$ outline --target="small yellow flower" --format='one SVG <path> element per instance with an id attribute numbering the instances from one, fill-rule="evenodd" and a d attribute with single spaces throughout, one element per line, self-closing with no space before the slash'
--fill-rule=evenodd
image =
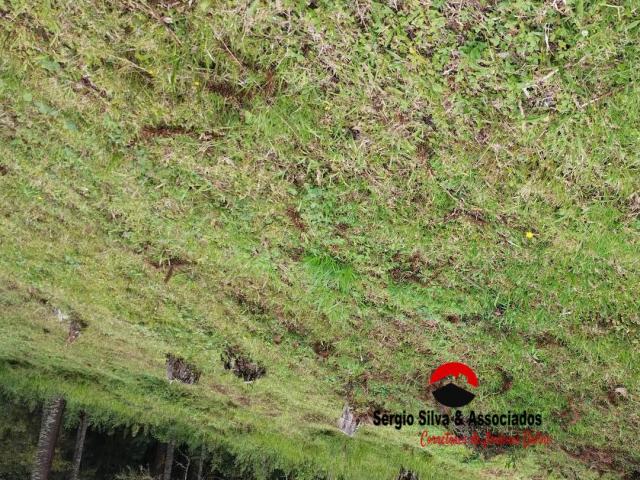
<path id="1" fill-rule="evenodd" d="M 196 80 L 195 82 L 194 80 L 194 86 L 199 86 L 200 84 L 200 82 Z"/>
<path id="2" fill-rule="evenodd" d="M 531 231 L 527 231 L 525 234 L 526 238 L 529 239 L 533 239 L 534 237 L 534 233 Z"/>

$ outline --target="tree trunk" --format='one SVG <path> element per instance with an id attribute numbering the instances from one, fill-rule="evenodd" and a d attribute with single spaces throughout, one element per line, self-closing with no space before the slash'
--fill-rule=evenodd
<path id="1" fill-rule="evenodd" d="M 203 469 L 206 452 L 204 444 L 201 449 L 201 453 L 198 462 L 198 467 L 196 480 L 202 480 L 203 478 Z"/>
<path id="2" fill-rule="evenodd" d="M 165 458 L 163 480 L 171 480 L 171 476 L 173 463 L 175 444 L 175 440 L 171 440 L 167 445 Z"/>
<path id="3" fill-rule="evenodd" d="M 181 465 L 183 466 L 184 473 L 183 480 L 188 480 L 190 466 L 191 462 L 191 458 L 190 457 L 185 455 L 186 459 L 186 460 L 185 464 Z"/>
<path id="4" fill-rule="evenodd" d="M 31 480 L 48 480 L 54 455 L 55 448 L 65 406 L 65 401 L 62 395 L 54 398 L 43 408 L 43 416 L 36 454 L 35 464 L 31 476 Z"/>
<path id="5" fill-rule="evenodd" d="M 163 474 L 164 459 L 166 451 L 166 445 L 160 442 L 157 442 L 156 447 L 155 459 L 151 468 L 151 472 L 154 479 L 161 479 Z"/>
<path id="6" fill-rule="evenodd" d="M 72 471 L 71 475 L 70 480 L 78 480 L 82 456 L 86 434 L 89 422 L 86 413 L 82 412 L 80 415 L 80 424 L 78 428 L 77 433 L 72 466 Z"/>

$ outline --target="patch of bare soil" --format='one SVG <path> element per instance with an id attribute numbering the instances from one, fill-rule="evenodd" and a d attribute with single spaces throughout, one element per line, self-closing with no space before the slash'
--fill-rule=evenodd
<path id="1" fill-rule="evenodd" d="M 629 197 L 628 203 L 628 207 L 629 215 L 634 218 L 640 218 L 640 192 L 636 192 Z"/>
<path id="2" fill-rule="evenodd" d="M 312 344 L 312 348 L 317 355 L 324 360 L 328 358 L 332 354 L 335 349 L 334 345 L 329 342 L 320 340 L 322 341 L 317 341 Z"/>
<path id="3" fill-rule="evenodd" d="M 425 260 L 420 253 L 416 252 L 408 256 L 398 252 L 392 258 L 396 265 L 388 271 L 392 279 L 397 282 L 413 282 L 423 286 L 427 286 L 441 275 L 445 268 L 453 263 L 454 259 L 451 257 L 439 262 L 433 262 Z"/>
<path id="4" fill-rule="evenodd" d="M 576 424 L 580 419 L 581 415 L 578 409 L 571 400 L 568 400 L 565 408 L 561 410 L 558 416 L 562 421 L 561 424 L 561 428 L 566 431 L 568 427 Z"/>
<path id="5" fill-rule="evenodd" d="M 307 227 L 299 211 L 293 207 L 287 207 L 286 214 L 289 219 L 297 229 L 303 232 L 307 231 Z"/>
<path id="6" fill-rule="evenodd" d="M 79 337 L 82 331 L 88 327 L 88 324 L 82 319 L 78 313 L 72 310 L 68 314 L 60 308 L 56 307 L 51 308 L 50 300 L 42 295 L 37 289 L 33 288 L 28 289 L 31 300 L 34 299 L 42 305 L 48 306 L 57 319 L 62 324 L 68 324 L 68 331 L 66 341 L 67 345 L 74 343 Z M 44 332 L 49 333 L 49 329 L 45 327 Z"/>
<path id="7" fill-rule="evenodd" d="M 86 322 L 76 316 L 73 316 L 70 321 L 68 334 L 66 342 L 68 344 L 75 342 L 80 335 L 82 331 L 88 326 Z"/>
<path id="8" fill-rule="evenodd" d="M 237 377 L 241 378 L 246 382 L 250 382 L 262 377 L 266 374 L 266 368 L 258 362 L 253 362 L 252 359 L 241 351 L 240 347 L 236 346 L 231 346 L 226 348 L 225 352 L 220 356 L 223 363 L 223 367 L 227 370 L 231 370 Z"/>
<path id="9" fill-rule="evenodd" d="M 507 310 L 507 305 L 501 304 L 497 304 L 494 309 L 493 314 L 495 317 L 502 317 L 505 313 Z"/>
<path id="10" fill-rule="evenodd" d="M 244 106 L 257 97 L 263 97 L 267 102 L 271 102 L 278 89 L 278 83 L 275 71 L 272 67 L 265 70 L 253 65 L 247 67 L 243 65 L 244 70 L 253 70 L 262 73 L 264 78 L 260 84 L 250 87 L 244 87 L 228 81 L 211 79 L 205 82 L 205 88 L 209 91 L 217 94 L 230 102 L 233 106 L 238 107 Z M 235 58 L 235 54 L 229 50 L 226 51 Z"/>
<path id="11" fill-rule="evenodd" d="M 301 261 L 304 256 L 305 252 L 304 248 L 300 247 L 295 247 L 288 249 L 286 252 L 292 260 L 297 262 Z"/>
<path id="12" fill-rule="evenodd" d="M 51 300 L 36 287 L 28 286 L 27 291 L 30 300 L 34 300 L 43 305 L 49 305 Z M 58 315 L 57 311 L 55 311 L 59 309 L 54 308 L 54 314 Z"/>
<path id="13" fill-rule="evenodd" d="M 176 125 L 161 124 L 159 125 L 148 125 L 141 128 L 140 137 L 144 140 L 148 140 L 154 138 L 167 138 L 181 135 L 190 137 L 200 141 L 208 141 L 217 138 L 221 138 L 222 135 L 218 133 L 206 131 L 200 132 L 192 128 Z"/>
<path id="14" fill-rule="evenodd" d="M 93 82 L 92 78 L 87 74 L 83 74 L 79 81 L 74 84 L 73 89 L 78 92 L 92 92 L 104 99 L 109 99 L 109 94 L 103 89 Z"/>
<path id="15" fill-rule="evenodd" d="M 242 291 L 234 292 L 230 295 L 236 303 L 246 312 L 256 315 L 263 315 L 268 313 L 268 306 L 264 302 L 259 299 L 255 300 L 249 297 L 246 292 Z"/>
<path id="16" fill-rule="evenodd" d="M 399 282 L 411 282 L 422 283 L 422 271 L 427 267 L 427 263 L 418 251 L 408 256 L 397 252 L 392 258 L 396 265 L 389 272 L 393 280 Z"/>
<path id="17" fill-rule="evenodd" d="M 431 164 L 431 160 L 434 156 L 435 152 L 434 148 L 427 142 L 423 142 L 418 144 L 416 148 L 416 154 L 419 160 L 419 163 L 428 171 L 430 175 L 434 174 L 432 165 Z M 431 120 L 427 120 L 432 123 L 427 125 L 433 125 Z M 433 126 L 434 131 L 436 126 Z"/>
<path id="18" fill-rule="evenodd" d="M 480 226 L 485 226 L 488 222 L 486 217 L 482 211 L 478 209 L 467 209 L 456 207 L 444 217 L 444 222 L 449 222 L 461 218 L 466 218 L 476 224 Z"/>
<path id="19" fill-rule="evenodd" d="M 457 324 L 461 323 L 462 324 L 473 324 L 479 322 L 483 317 L 479 314 L 447 314 L 444 319 L 450 323 Z"/>
<path id="20" fill-rule="evenodd" d="M 187 384 L 193 384 L 197 383 L 200 377 L 201 373 L 194 365 L 188 363 L 182 358 L 169 353 L 166 356 L 166 365 L 167 379 L 171 381 L 175 379 Z"/>
<path id="21" fill-rule="evenodd" d="M 334 228 L 335 231 L 338 236 L 344 237 L 346 236 L 348 232 L 350 227 L 348 224 L 342 222 L 337 224 L 336 224 Z"/>
<path id="22" fill-rule="evenodd" d="M 629 394 L 627 389 L 624 386 L 618 385 L 609 390 L 607 393 L 607 397 L 609 402 L 614 405 L 617 405 L 626 401 L 629 399 Z"/>
<path id="23" fill-rule="evenodd" d="M 184 266 L 188 266 L 194 264 L 189 260 L 175 256 L 170 256 L 167 258 L 159 261 L 153 260 L 147 261 L 154 267 L 165 271 L 164 283 L 168 283 L 174 274 L 177 269 Z"/>
<path id="24" fill-rule="evenodd" d="M 543 333 L 536 334 L 534 338 L 537 347 L 541 348 L 546 347 L 566 347 L 566 342 L 562 339 L 556 336 L 549 332 L 541 332 Z"/>
<path id="25" fill-rule="evenodd" d="M 253 96 L 252 91 L 243 89 L 229 82 L 217 81 L 207 81 L 205 85 L 206 89 L 226 99 L 230 100 L 235 104 L 239 106 L 251 100 Z"/>
<path id="26" fill-rule="evenodd" d="M 355 414 L 360 424 L 373 424 L 373 421 L 375 412 L 379 412 L 381 414 L 391 414 L 392 412 L 382 404 L 374 400 L 370 400 L 362 407 L 356 409 Z"/>
<path id="27" fill-rule="evenodd" d="M 298 320 L 287 317 L 283 315 L 277 315 L 277 320 L 287 331 L 289 333 L 299 337 L 304 337 L 308 334 L 307 329 L 303 323 Z"/>
<path id="28" fill-rule="evenodd" d="M 500 388 L 500 393 L 505 393 L 511 389 L 513 384 L 513 376 L 502 367 L 498 367 L 497 369 L 501 375 L 501 380 L 502 382 Z"/>
<path id="29" fill-rule="evenodd" d="M 397 477 L 396 476 L 396 480 L 419 480 L 419 476 L 414 472 L 403 467 L 401 467 L 400 471 Z"/>
<path id="30" fill-rule="evenodd" d="M 640 478 L 640 460 L 629 458 L 627 454 L 614 449 L 602 448 L 588 445 L 573 449 L 563 446 L 560 447 L 570 456 L 580 461 L 602 474 L 606 472 L 614 472 L 626 479 Z"/>

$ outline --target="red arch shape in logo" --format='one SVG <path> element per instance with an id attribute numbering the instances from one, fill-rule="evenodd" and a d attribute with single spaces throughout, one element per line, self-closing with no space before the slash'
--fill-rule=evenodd
<path id="1" fill-rule="evenodd" d="M 474 371 L 468 366 L 460 362 L 450 362 L 441 365 L 433 372 L 430 378 L 430 384 L 431 384 L 449 376 L 453 376 L 457 378 L 461 375 L 465 376 L 468 383 L 476 388 L 479 384 L 478 378 Z"/>

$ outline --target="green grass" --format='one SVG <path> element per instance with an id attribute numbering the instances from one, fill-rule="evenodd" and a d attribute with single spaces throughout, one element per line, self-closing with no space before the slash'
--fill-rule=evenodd
<path id="1" fill-rule="evenodd" d="M 158 438 L 176 437 L 193 445 L 223 445 L 259 475 L 279 469 L 305 477 L 391 479 L 404 464 L 427 478 L 496 478 L 596 477 L 599 467 L 614 479 L 638 468 L 635 433 L 640 429 L 639 306 L 640 161 L 639 14 L 636 2 L 459 1 L 317 2 L 317 9 L 304 2 L 179 2 L 169 10 L 158 1 L 0 1 L 0 309 L 0 382 L 4 391 L 34 401 L 62 391 L 73 409 L 85 408 L 102 425 L 146 426 Z M 473 405 L 477 410 L 528 409 L 542 412 L 554 445 L 484 459 L 463 448 L 418 448 L 416 428 L 399 431 L 365 425 L 352 439 L 334 428 L 346 400 L 360 413 L 378 405 L 397 411 L 434 407 L 424 390 L 431 370 L 444 361 L 464 361 L 477 370 L 482 388 Z M 220 355 L 227 344 L 237 344 L 267 367 L 267 376 L 248 386 L 221 368 Z M 167 384 L 163 358 L 168 351 L 184 356 L 204 371 L 198 386 Z M 67 326 L 56 319 L 54 307 L 81 317 L 88 325 L 76 343 L 65 344 Z M 616 461 L 600 466 L 569 455 L 587 447 L 601 448 Z M 615 404 L 607 397 L 615 386 L 625 386 L 630 398 Z M 512 389 L 500 394 L 501 367 L 514 376 Z M 166 265 L 177 258 L 188 261 L 165 283 Z M 332 347 L 325 361 L 313 351 L 317 341 Z"/>

